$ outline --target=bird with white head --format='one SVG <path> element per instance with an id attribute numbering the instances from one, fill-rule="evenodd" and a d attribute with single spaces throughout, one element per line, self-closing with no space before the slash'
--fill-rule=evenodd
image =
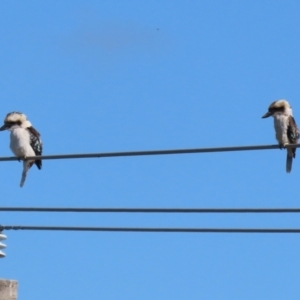
<path id="1" fill-rule="evenodd" d="M 0 129 L 0 131 L 9 130 L 10 132 L 10 148 L 15 155 L 21 160 L 23 160 L 23 169 L 22 176 L 20 184 L 21 188 L 24 185 L 28 171 L 34 163 L 40 170 L 42 166 L 42 161 L 38 159 L 36 160 L 26 160 L 27 157 L 38 156 L 42 155 L 43 147 L 39 132 L 35 129 L 27 118 L 23 113 L 17 112 L 12 112 L 7 114 L 4 120 L 4 125 Z"/>

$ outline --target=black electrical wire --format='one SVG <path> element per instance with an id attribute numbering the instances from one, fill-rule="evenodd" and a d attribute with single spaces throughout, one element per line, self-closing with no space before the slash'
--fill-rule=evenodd
<path id="1" fill-rule="evenodd" d="M 178 149 L 160 150 L 133 151 L 121 152 L 86 153 L 84 154 L 74 154 L 52 155 L 37 156 L 31 157 L 27 157 L 26 160 L 37 159 L 47 160 L 54 159 L 68 159 L 91 158 L 118 157 L 135 156 L 165 155 L 178 154 L 206 153 L 217 152 L 247 151 L 254 150 L 264 150 L 279 149 L 279 144 L 275 145 L 267 145 L 245 146 L 222 147 L 206 148 Z M 0 161 L 11 161 L 20 160 L 16 157 L 0 157 Z M 294 145 L 287 145 L 287 148 L 292 147 L 296 148 L 300 147 L 300 144 L 296 144 Z"/>
<path id="2" fill-rule="evenodd" d="M 0 211 L 11 212 L 55 212 L 59 213 L 62 212 L 85 213 L 300 213 L 300 208 L 77 208 L 67 207 L 63 208 L 53 207 L 0 207 Z"/>
<path id="3" fill-rule="evenodd" d="M 300 228 L 149 228 L 127 227 L 84 227 L 44 226 L 32 226 L 0 225 L 0 231 L 5 230 L 24 230 L 47 231 L 73 231 L 106 232 L 149 232 L 156 233 L 300 233 Z"/>

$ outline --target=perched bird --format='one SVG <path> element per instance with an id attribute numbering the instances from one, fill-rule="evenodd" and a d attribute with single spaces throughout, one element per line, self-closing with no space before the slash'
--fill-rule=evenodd
<path id="1" fill-rule="evenodd" d="M 12 112 L 7 114 L 4 120 L 4 125 L 0 129 L 0 131 L 6 130 L 10 130 L 10 148 L 15 155 L 21 160 L 23 160 L 23 170 L 20 185 L 22 187 L 26 179 L 27 173 L 31 166 L 35 163 L 39 170 L 42 166 L 42 160 L 24 160 L 28 157 L 34 156 L 38 155 L 38 156 L 42 155 L 42 143 L 39 132 L 33 128 L 31 124 L 27 119 L 26 115 L 19 112 Z"/>
<path id="2" fill-rule="evenodd" d="M 276 133 L 276 138 L 279 143 L 280 149 L 281 149 L 287 145 L 292 144 L 297 144 L 299 137 L 299 128 L 298 130 L 294 117 L 293 119 L 292 109 L 288 101 L 284 100 L 279 100 L 272 103 L 269 107 L 268 112 L 261 118 L 265 118 L 273 116 L 274 120 L 274 125 Z M 292 168 L 292 162 L 295 157 L 296 153 L 296 148 L 288 147 L 287 149 L 286 172 L 290 173 Z"/>

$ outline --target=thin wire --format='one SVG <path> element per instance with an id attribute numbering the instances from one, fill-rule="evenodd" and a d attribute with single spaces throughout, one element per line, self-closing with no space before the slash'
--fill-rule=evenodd
<path id="1" fill-rule="evenodd" d="M 53 208 L 45 207 L 0 207 L 0 211 L 13 212 L 56 212 L 60 213 L 62 212 L 85 213 L 300 213 L 300 208 L 71 208 L 67 207 L 63 208 L 51 207 Z"/>
<path id="2" fill-rule="evenodd" d="M 247 151 L 256 150 L 264 150 L 279 149 L 279 145 L 258 145 L 256 146 L 245 146 L 227 147 L 205 148 L 180 149 L 162 150 L 137 151 L 119 152 L 94 153 L 80 154 L 49 155 L 28 157 L 27 156 L 26 160 L 37 159 L 47 160 L 56 159 L 68 159 L 91 158 L 118 157 L 135 156 L 165 155 L 178 154 L 206 153 L 217 152 Z M 14 161 L 19 160 L 17 157 L 0 157 L 0 161 Z M 287 145 L 287 148 L 291 147 L 298 148 L 300 147 L 300 144 L 296 144 L 294 145 Z"/>
<path id="3" fill-rule="evenodd" d="M 138 228 L 134 227 L 130 228 L 126 227 L 72 227 L 50 226 L 16 226 L 4 225 L 0 226 L 0 230 L 27 230 L 50 231 L 73 231 L 106 232 L 140 232 L 173 233 L 300 233 L 300 228 L 276 228 L 278 229 L 270 228 L 208 228 Z"/>

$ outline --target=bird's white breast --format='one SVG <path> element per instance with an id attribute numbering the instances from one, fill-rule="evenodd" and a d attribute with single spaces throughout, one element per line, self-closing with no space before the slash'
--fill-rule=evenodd
<path id="1" fill-rule="evenodd" d="M 276 138 L 278 141 L 278 142 L 282 144 L 289 143 L 288 137 L 287 134 L 288 124 L 288 120 L 289 116 L 282 114 L 278 115 L 275 115 L 274 118 L 274 125 L 276 133 Z"/>
<path id="2" fill-rule="evenodd" d="M 29 133 L 26 129 L 18 127 L 19 128 L 15 128 L 11 131 L 10 140 L 10 147 L 12 151 L 15 155 L 19 157 L 30 156 L 35 156 L 35 154 L 30 144 L 30 137 Z"/>

